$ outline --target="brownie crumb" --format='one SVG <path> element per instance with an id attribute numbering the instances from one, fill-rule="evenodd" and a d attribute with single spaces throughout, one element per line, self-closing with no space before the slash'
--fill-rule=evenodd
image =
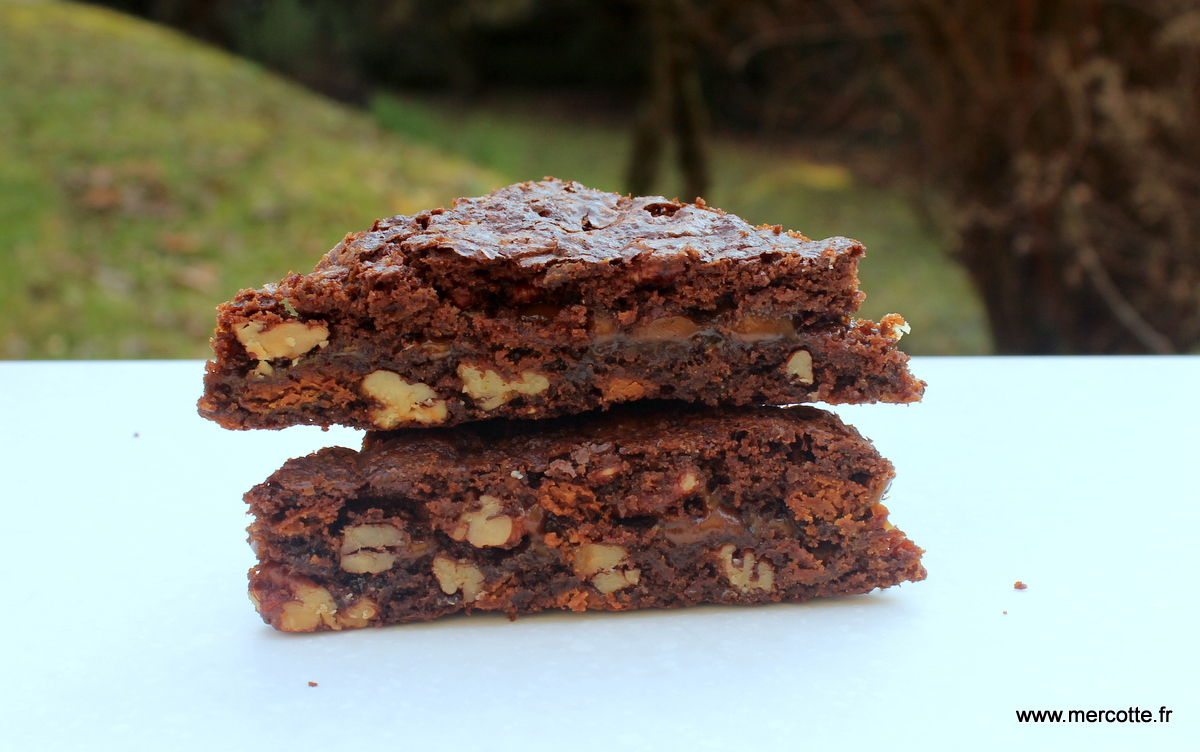
<path id="1" fill-rule="evenodd" d="M 317 682 L 312 681 L 308 681 L 307 683 L 309 687 L 317 687 L 319 686 Z"/>
<path id="2" fill-rule="evenodd" d="M 1016 590 L 1023 590 L 1027 589 L 1027 585 L 1022 581 L 1016 581 L 1013 586 Z"/>

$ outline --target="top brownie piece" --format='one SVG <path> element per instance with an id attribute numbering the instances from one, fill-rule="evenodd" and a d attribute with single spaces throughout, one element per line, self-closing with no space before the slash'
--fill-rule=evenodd
<path id="1" fill-rule="evenodd" d="M 369 231 L 348 235 L 308 275 L 290 274 L 277 285 L 242 292 L 220 307 L 200 413 L 230 428 L 278 428 L 293 424 L 346 425 L 368 429 L 451 424 L 491 417 L 539 418 L 606 407 L 612 403 L 654 397 L 720 404 L 790 404 L 802 402 L 914 401 L 922 393 L 895 344 L 906 328 L 897 315 L 877 324 L 849 319 L 861 302 L 856 273 L 863 246 L 843 237 L 816 242 L 778 227 L 756 227 L 718 209 L 653 197 L 632 198 L 589 189 L 577 183 L 551 179 L 509 186 L 480 198 L 458 199 L 452 207 L 379 221 Z"/>

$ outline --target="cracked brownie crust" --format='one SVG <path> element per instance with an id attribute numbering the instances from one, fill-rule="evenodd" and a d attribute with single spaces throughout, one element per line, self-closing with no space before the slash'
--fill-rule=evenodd
<path id="1" fill-rule="evenodd" d="M 294 274 L 261 290 L 245 290 L 221 307 L 199 412 L 229 428 L 278 428 L 295 424 L 341 424 L 368 429 L 448 425 L 491 417 L 539 418 L 579 412 L 643 398 L 671 398 L 705 403 L 902 402 L 918 400 L 924 385 L 912 377 L 896 344 L 907 328 L 897 315 L 876 323 L 851 319 L 861 300 L 855 272 L 863 247 L 845 237 L 814 241 L 776 227 L 755 227 L 717 209 L 654 197 L 628 198 L 550 179 L 507 187 L 482 198 L 457 200 L 453 208 L 378 221 L 370 231 L 348 236 L 307 275 Z"/>
<path id="2" fill-rule="evenodd" d="M 254 517 L 249 536 L 260 563 L 250 573 L 250 594 L 265 621 L 284 631 L 314 631 L 427 620 L 462 610 L 499 610 L 511 615 L 554 608 L 618 610 L 713 603 L 752 604 L 856 593 L 924 578 L 920 549 L 889 523 L 881 499 L 893 475 L 891 466 L 852 428 L 814 407 L 701 409 L 675 403 L 646 403 L 566 421 L 488 421 L 455 428 L 368 434 L 361 452 L 334 447 L 290 462 L 246 496 Z"/>

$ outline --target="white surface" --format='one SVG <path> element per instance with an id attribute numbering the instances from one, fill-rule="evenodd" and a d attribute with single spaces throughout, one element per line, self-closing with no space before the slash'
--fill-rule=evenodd
<path id="1" fill-rule="evenodd" d="M 5 607 L 0 620 L 0 747 L 15 749 L 603 749 L 869 749 L 893 737 L 930 748 L 1184 749 L 1197 739 L 1198 597 L 1197 490 L 1200 358 L 916 359 L 913 369 L 931 385 L 922 405 L 839 408 L 899 469 L 888 503 L 894 522 L 925 548 L 929 580 L 874 594 L 759 608 L 706 607 L 674 612 L 455 618 L 423 625 L 302 636 L 278 634 L 261 623 L 244 594 L 250 563 L 241 495 L 291 457 L 337 442 L 354 447 L 359 437 L 350 431 L 227 432 L 196 416 L 200 363 L 0 363 L 0 469 L 2 475 L 0 571 Z M 1119 709 L 1173 709 L 1170 724 L 1017 724 L 1015 709 Z"/>

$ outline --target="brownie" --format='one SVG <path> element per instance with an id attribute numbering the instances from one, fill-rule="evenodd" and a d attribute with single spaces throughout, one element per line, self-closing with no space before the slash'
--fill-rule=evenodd
<path id="1" fill-rule="evenodd" d="M 604 610 L 684 606 L 702 603 L 755 604 L 859 593 L 925 578 L 920 549 L 890 524 L 881 500 L 893 475 L 892 466 L 860 435 L 832 414 L 810 407 L 706 408 L 687 404 L 646 401 L 600 413 L 541 421 L 490 420 L 454 427 L 367 434 L 362 451 L 331 447 L 290 462 L 245 496 L 254 517 L 249 536 L 259 562 L 250 572 L 250 594 L 264 620 L 283 631 L 333 630 L 425 620 L 460 611 L 497 610 L 513 615 L 549 609 Z"/>
<path id="2" fill-rule="evenodd" d="M 373 430 L 458 424 L 493 417 L 540 418 L 582 412 L 632 400 L 666 398 L 710 404 L 760 404 L 904 402 L 919 400 L 924 384 L 913 378 L 896 343 L 908 327 L 893 313 L 878 323 L 852 318 L 861 300 L 856 273 L 863 246 L 844 237 L 815 241 L 777 227 L 757 227 L 715 208 L 652 197 L 632 198 L 588 189 L 577 183 L 549 179 L 509 186 L 482 198 L 460 199 L 452 207 L 378 221 L 371 230 L 347 236 L 308 275 L 290 274 L 278 284 L 241 292 L 221 307 L 199 412 L 229 429 L 278 428 L 296 424 L 339 424 Z"/>

